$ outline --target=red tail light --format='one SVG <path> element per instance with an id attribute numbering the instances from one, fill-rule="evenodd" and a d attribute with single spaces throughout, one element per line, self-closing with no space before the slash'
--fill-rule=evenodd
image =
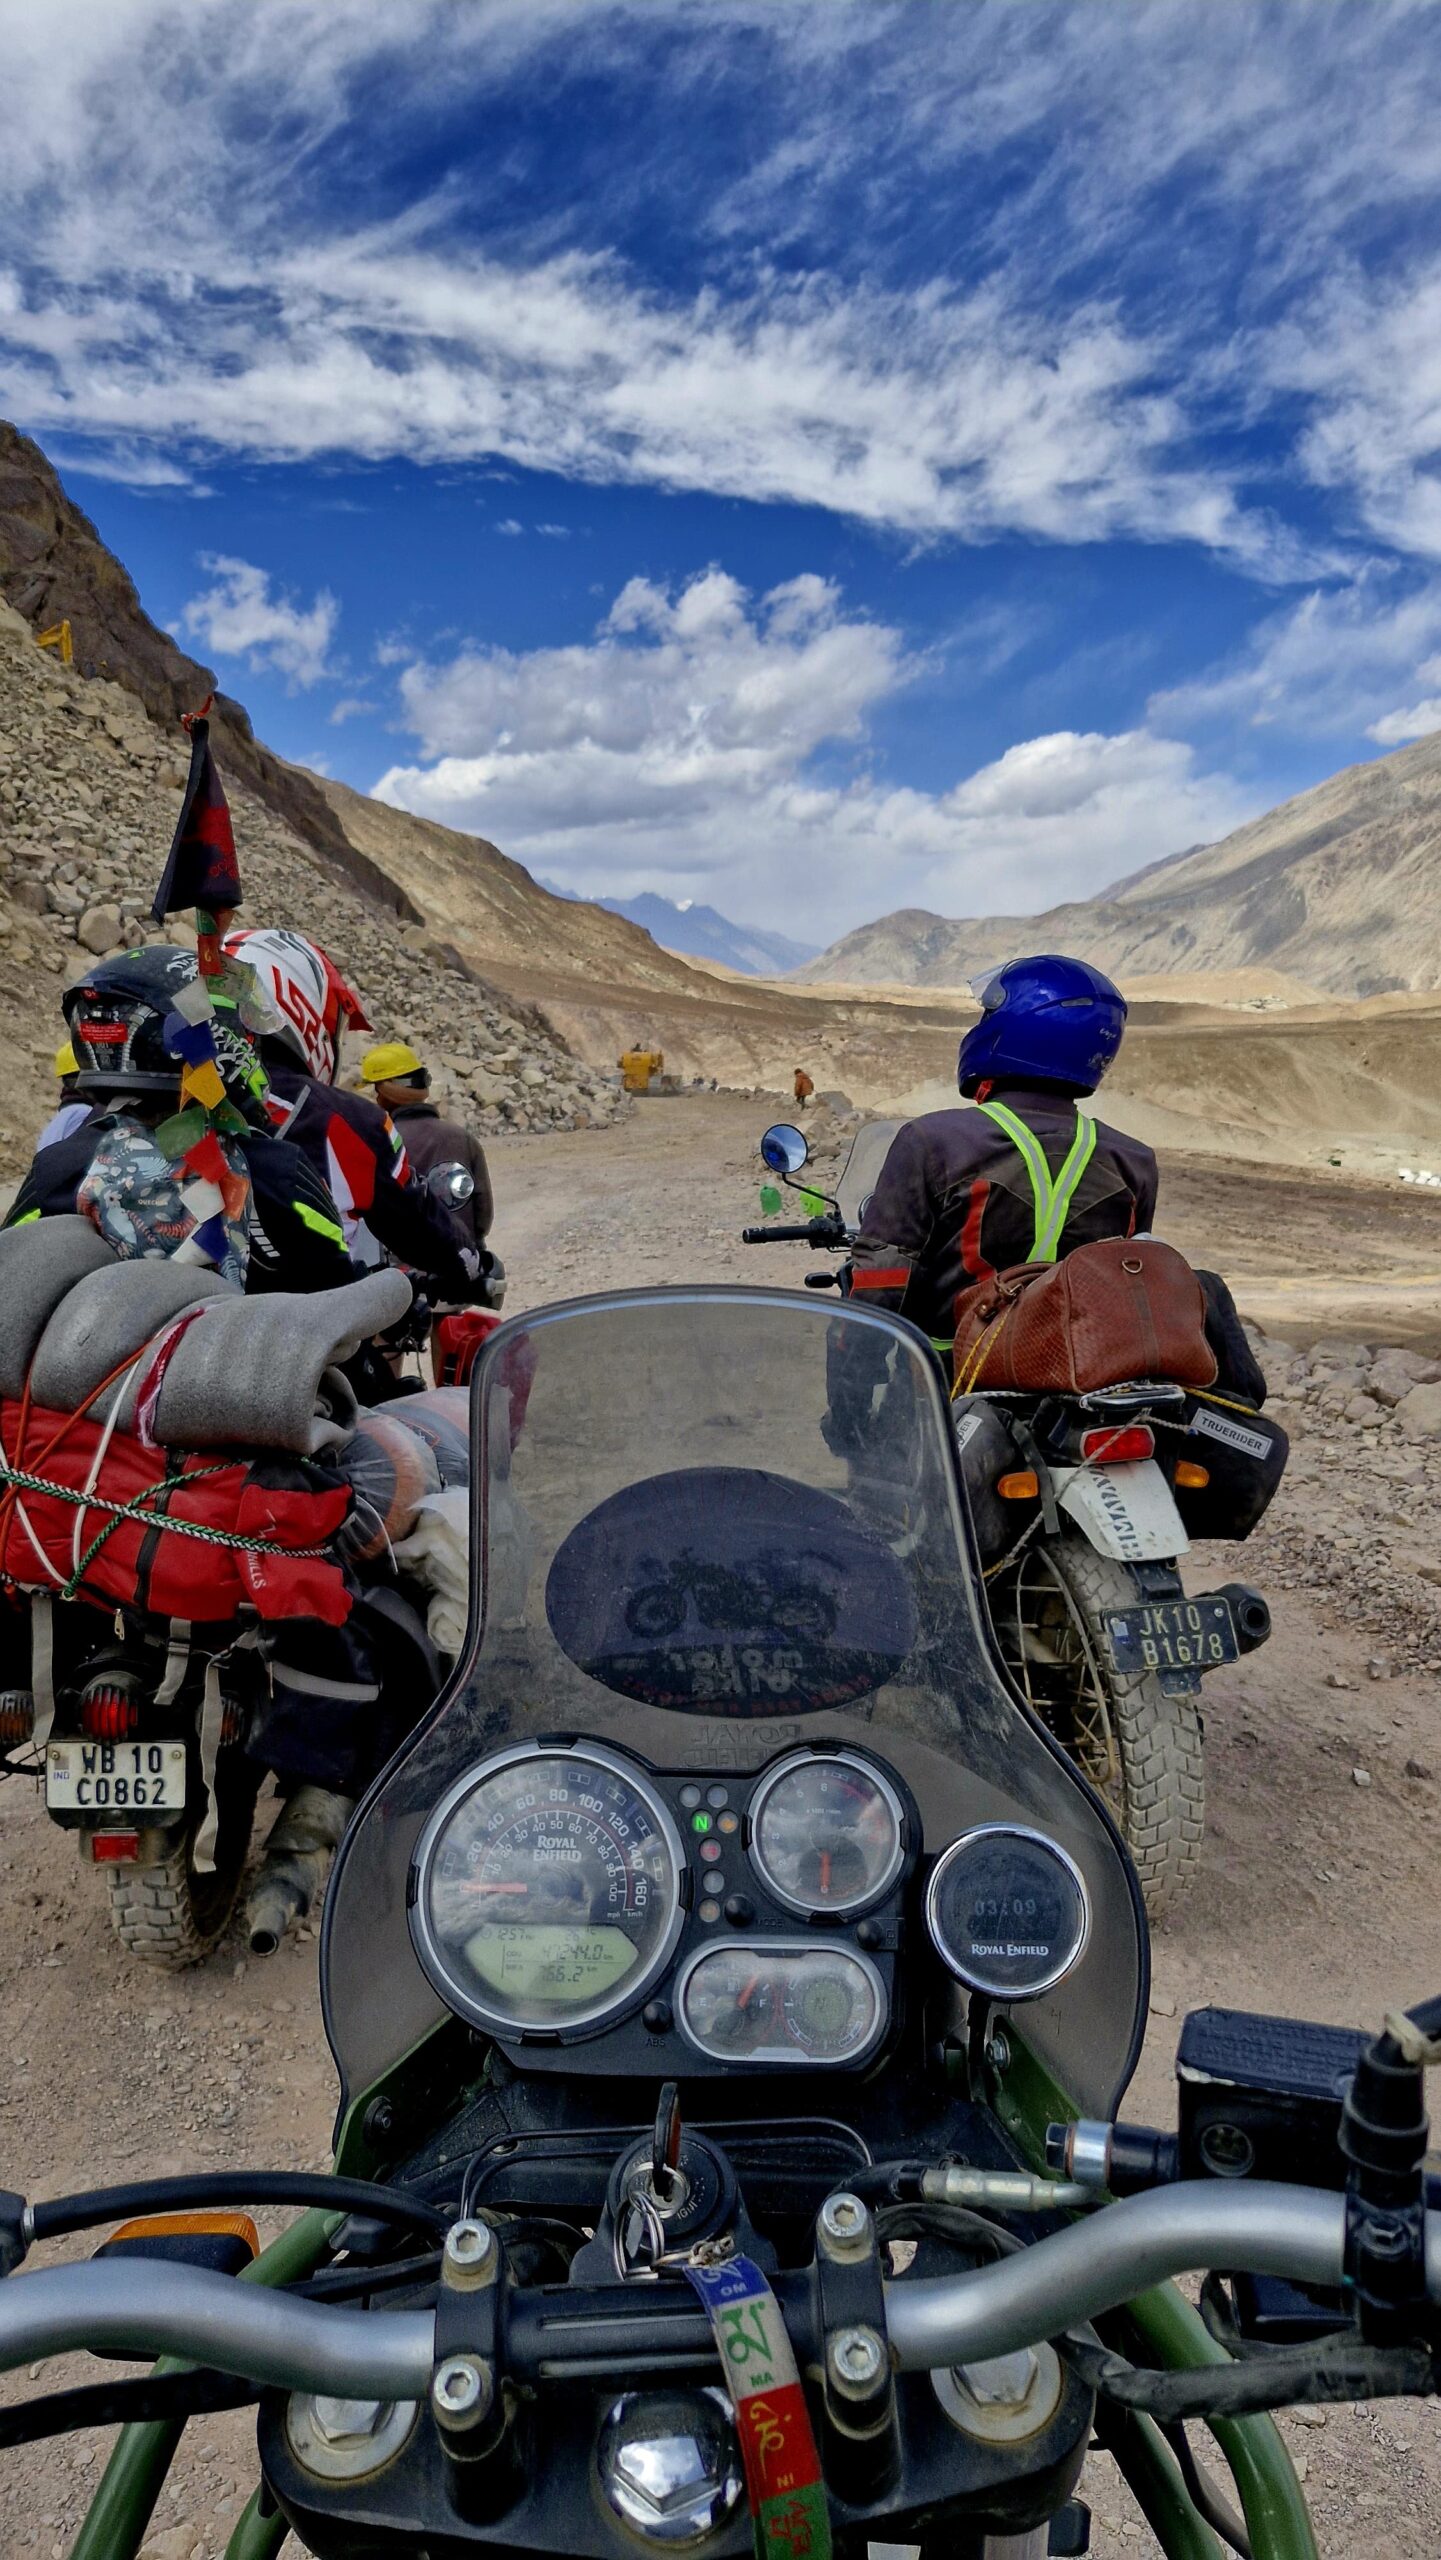
<path id="1" fill-rule="evenodd" d="M 81 1701 L 80 1717 L 82 1729 L 87 1738 L 106 1741 L 127 1739 L 137 1731 L 139 1720 L 138 1704 L 128 1689 L 109 1683 L 98 1683 L 85 1692 Z"/>
<path id="2" fill-rule="evenodd" d="M 1149 1459 L 1154 1453 L 1155 1443 L 1153 1430 L 1143 1423 L 1088 1430 L 1081 1436 L 1080 1449 L 1082 1458 L 1093 1463 L 1117 1464 Z"/>
<path id="3" fill-rule="evenodd" d="M 91 1834 L 91 1856 L 94 1863 L 118 1863 L 137 1860 L 140 1845 L 138 1832 L 106 1830 Z"/>

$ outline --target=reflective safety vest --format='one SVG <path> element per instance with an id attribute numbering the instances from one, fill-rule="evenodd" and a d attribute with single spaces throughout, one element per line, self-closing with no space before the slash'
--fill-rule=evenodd
<path id="1" fill-rule="evenodd" d="M 1060 1170 L 1052 1177 L 1042 1146 L 1032 1129 L 1003 1102 L 991 1101 L 978 1106 L 1011 1140 L 1024 1162 L 1031 1182 L 1034 1207 L 1034 1236 L 1028 1263 L 1055 1263 L 1068 1214 L 1097 1142 L 1097 1124 L 1077 1108 L 1075 1137 Z"/>

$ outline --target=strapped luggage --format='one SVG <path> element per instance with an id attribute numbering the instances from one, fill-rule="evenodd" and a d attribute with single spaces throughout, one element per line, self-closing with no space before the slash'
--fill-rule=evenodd
<path id="1" fill-rule="evenodd" d="M 1175 1249 L 1153 1237 L 1109 1239 L 1078 1247 L 1060 1262 L 1033 1261 L 996 1274 L 958 1295 L 955 1312 L 954 1375 L 957 1395 L 978 1387 L 1029 1392 L 1084 1393 L 1134 1380 L 1157 1379 L 1201 1389 L 1216 1379 L 1217 1361 L 1207 1339 L 1204 1296 L 1193 1269 Z"/>

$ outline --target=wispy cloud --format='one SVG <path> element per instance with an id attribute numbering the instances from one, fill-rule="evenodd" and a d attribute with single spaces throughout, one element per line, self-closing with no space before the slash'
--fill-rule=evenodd
<path id="1" fill-rule="evenodd" d="M 415 663 L 401 678 L 401 699 L 425 761 L 393 766 L 374 787 L 380 798 L 493 838 L 572 888 L 625 892 L 662 878 L 813 931 L 836 932 L 888 905 L 924 904 L 952 913 L 1034 908 L 1066 893 L 1082 894 L 1145 860 L 1226 831 L 1256 805 L 1223 775 L 1207 772 L 1186 743 L 1143 730 L 1116 736 L 1068 733 L 1029 740 L 941 793 L 889 786 L 872 775 L 866 752 L 869 720 L 916 672 L 897 631 L 849 613 L 833 583 L 801 575 L 755 598 L 715 567 L 675 592 L 632 578 L 589 642 L 572 648 L 464 653 L 447 664 Z M 850 782 L 816 779 L 816 757 L 839 750 L 855 761 Z"/>
<path id="2" fill-rule="evenodd" d="M 214 583 L 187 603 L 180 618 L 184 629 L 220 658 L 242 657 L 252 669 L 274 669 L 295 686 L 308 687 L 330 675 L 328 654 L 338 614 L 336 598 L 323 589 L 307 609 L 272 591 L 268 575 L 256 565 L 232 557 L 204 554 L 201 564 Z"/>
<path id="3" fill-rule="evenodd" d="M 1298 602 L 1262 620 L 1235 654 L 1197 679 L 1156 694 L 1148 709 L 1152 721 L 1182 733 L 1272 731 L 1303 737 L 1370 735 L 1385 744 L 1420 732 L 1407 724 L 1416 718 L 1415 694 L 1441 679 L 1441 575 L 1417 575 L 1393 567 L 1373 569 L 1344 587 L 1309 592 Z"/>

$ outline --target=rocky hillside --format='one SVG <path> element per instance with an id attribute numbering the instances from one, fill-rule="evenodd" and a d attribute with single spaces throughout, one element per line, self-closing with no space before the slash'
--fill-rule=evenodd
<path id="1" fill-rule="evenodd" d="M 0 1170 L 13 1175 L 28 1161 L 33 1134 L 53 1103 L 51 1060 L 63 1033 L 58 997 L 87 959 L 151 929 L 143 923 L 171 839 L 187 766 L 183 737 L 174 722 L 158 725 L 130 686 L 63 667 L 36 647 L 29 622 L 0 603 L 0 998 L 9 1035 L 0 1048 Z M 569 1128 L 603 1124 L 624 1108 L 613 1086 L 574 1058 L 530 1006 L 499 996 L 421 926 L 376 905 L 324 850 L 306 842 L 250 787 L 217 734 L 217 754 L 231 800 L 248 920 L 292 922 L 327 946 L 365 999 L 378 1035 L 407 1037 L 428 1056 L 453 1100 L 480 1130 Z"/>
<path id="2" fill-rule="evenodd" d="M 812 983 L 964 985 L 980 970 L 1023 949 L 1064 949 L 1089 958 L 1123 978 L 1268 966 L 1323 988 L 1354 996 L 1441 988 L 1441 731 L 1374 762 L 1353 766 L 1208 847 L 1151 866 L 1101 896 L 1025 917 L 948 920 L 921 910 L 900 910 L 841 939 L 795 975 Z"/>
<path id="3" fill-rule="evenodd" d="M 382 902 L 415 919 L 405 895 L 349 844 L 311 775 L 283 762 L 256 740 L 244 707 L 218 690 L 213 672 L 186 654 L 144 611 L 132 579 L 68 495 L 40 446 L 0 419 L 0 594 L 37 632 L 69 620 L 76 665 L 86 677 L 108 679 L 133 694 L 165 731 L 214 692 L 213 736 L 226 771 L 238 779 L 302 841 L 318 848 Z"/>

